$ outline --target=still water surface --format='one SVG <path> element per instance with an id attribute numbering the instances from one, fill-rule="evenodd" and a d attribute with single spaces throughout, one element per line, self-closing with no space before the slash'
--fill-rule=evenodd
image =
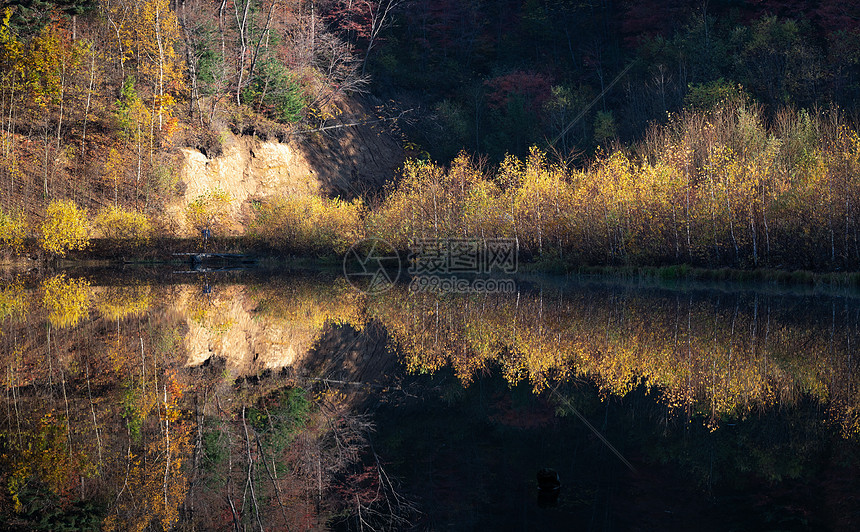
<path id="1" fill-rule="evenodd" d="M 6 529 L 207 530 L 567 530 L 755 530 L 858 529 L 860 525 L 860 351 L 860 293 L 792 291 L 763 287 L 640 284 L 581 279 L 518 278 L 515 293 L 457 295 L 413 294 L 404 285 L 374 297 L 357 293 L 333 273 L 181 275 L 158 271 L 115 272 L 77 271 L 47 277 L 13 276 L 0 283 L 0 350 L 4 385 L 0 413 L 0 516 Z M 562 485 L 558 491 L 539 491 L 536 475 L 543 467 L 555 470 Z"/>

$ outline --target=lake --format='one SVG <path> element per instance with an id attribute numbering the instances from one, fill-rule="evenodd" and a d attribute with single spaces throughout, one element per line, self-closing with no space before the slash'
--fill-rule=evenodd
<path id="1" fill-rule="evenodd" d="M 860 291 L 579 277 L 518 276 L 513 290 L 463 294 L 414 292 L 406 282 L 374 296 L 355 290 L 338 272 L 260 271 L 198 273 L 137 269 L 75 269 L 43 276 L 6 274 L 0 285 L 0 369 L 4 383 L 0 416 L 0 516 L 9 530 L 325 530 L 807 530 L 860 528 Z M 538 472 L 551 480 L 539 489 Z"/>

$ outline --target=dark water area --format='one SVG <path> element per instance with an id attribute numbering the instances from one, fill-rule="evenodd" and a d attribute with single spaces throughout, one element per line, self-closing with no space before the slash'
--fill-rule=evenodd
<path id="1" fill-rule="evenodd" d="M 674 284 L 583 278 L 518 278 L 515 291 L 478 294 L 414 293 L 405 284 L 378 295 L 361 294 L 333 272 L 184 274 L 155 270 L 124 272 L 76 270 L 45 278 L 10 276 L 0 283 L 0 357 L 3 391 L 0 409 L 0 530 L 543 530 L 854 530 L 860 527 L 860 379 L 860 292 L 734 285 Z M 539 490 L 538 471 L 557 476 L 561 488 Z"/>

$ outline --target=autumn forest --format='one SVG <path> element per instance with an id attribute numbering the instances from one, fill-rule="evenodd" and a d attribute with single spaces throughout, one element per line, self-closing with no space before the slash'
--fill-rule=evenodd
<path id="1" fill-rule="evenodd" d="M 201 233 L 240 237 L 222 246 L 280 253 L 337 254 L 359 237 L 384 237 L 403 250 L 415 237 L 453 235 L 518 238 L 527 257 L 579 265 L 691 265 L 707 267 L 843 270 L 860 257 L 856 172 L 860 155 L 856 124 L 860 49 L 855 12 L 850 2 L 697 2 L 641 3 L 379 1 L 193 2 L 9 3 L 2 22 L 2 200 L 0 204 L 0 238 L 7 253 L 53 256 L 89 249 L 94 256 L 140 255 L 152 238 L 193 239 Z M 213 159 L 240 137 L 311 145 L 342 126 L 361 127 L 371 121 L 401 144 L 402 170 L 373 186 L 353 184 L 313 194 L 278 193 L 241 200 L 214 182 L 202 194 L 176 201 L 187 185 L 178 148 L 189 147 Z M 345 100 L 367 97 L 377 103 L 361 121 L 343 125 Z M 444 197 L 444 213 L 426 211 L 437 195 Z"/>
<path id="2" fill-rule="evenodd" d="M 639 530 L 860 530 L 860 194 L 860 5 L 844 0 L 8 0 L 0 15 L 0 530 L 230 530 Z M 510 267 L 467 272 L 466 288 L 438 289 L 453 271 L 427 277 L 418 248 L 443 242 L 449 266 L 458 243 L 473 246 L 475 265 L 488 258 L 491 243 L 508 246 Z"/>

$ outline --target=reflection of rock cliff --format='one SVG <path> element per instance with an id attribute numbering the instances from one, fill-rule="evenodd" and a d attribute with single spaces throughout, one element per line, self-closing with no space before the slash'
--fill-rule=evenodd
<path id="1" fill-rule="evenodd" d="M 185 229 L 182 210 L 191 200 L 208 191 L 219 188 L 229 193 L 233 201 L 233 210 L 239 222 L 232 228 L 238 232 L 247 221 L 250 201 L 275 196 L 322 193 L 350 198 L 367 189 L 379 189 L 384 182 L 393 178 L 404 157 L 404 153 L 397 140 L 386 131 L 365 125 L 333 129 L 325 132 L 296 136 L 283 143 L 265 136 L 237 136 L 224 132 L 224 153 L 211 159 L 196 149 L 180 148 L 180 174 L 182 194 L 166 211 Z M 342 113 L 337 120 L 341 124 L 359 123 L 376 117 L 372 106 L 364 102 L 349 100 L 338 103 Z"/>
<path id="2" fill-rule="evenodd" d="M 267 369 L 293 368 L 297 376 L 348 381 L 378 382 L 389 368 L 392 358 L 385 350 L 387 336 L 379 325 L 363 323 L 360 295 L 335 283 L 325 285 L 296 283 L 282 285 L 271 283 L 261 290 L 259 286 L 249 285 L 182 286 L 173 297 L 173 310 L 184 322 L 183 330 L 187 330 L 183 340 L 187 353 L 186 366 L 201 365 L 211 358 L 222 358 L 232 373 L 241 375 L 256 374 Z"/>
<path id="3" fill-rule="evenodd" d="M 200 287 L 186 287 L 176 299 L 177 309 L 187 318 L 188 330 L 184 340 L 188 355 L 187 366 L 200 365 L 213 356 L 225 359 L 229 368 L 238 373 L 254 373 L 261 370 L 279 368 L 291 365 L 304 356 L 320 331 L 316 325 L 305 322 L 277 319 L 258 315 L 256 301 L 248 295 L 243 286 L 219 286 L 210 293 L 204 293 Z"/>

